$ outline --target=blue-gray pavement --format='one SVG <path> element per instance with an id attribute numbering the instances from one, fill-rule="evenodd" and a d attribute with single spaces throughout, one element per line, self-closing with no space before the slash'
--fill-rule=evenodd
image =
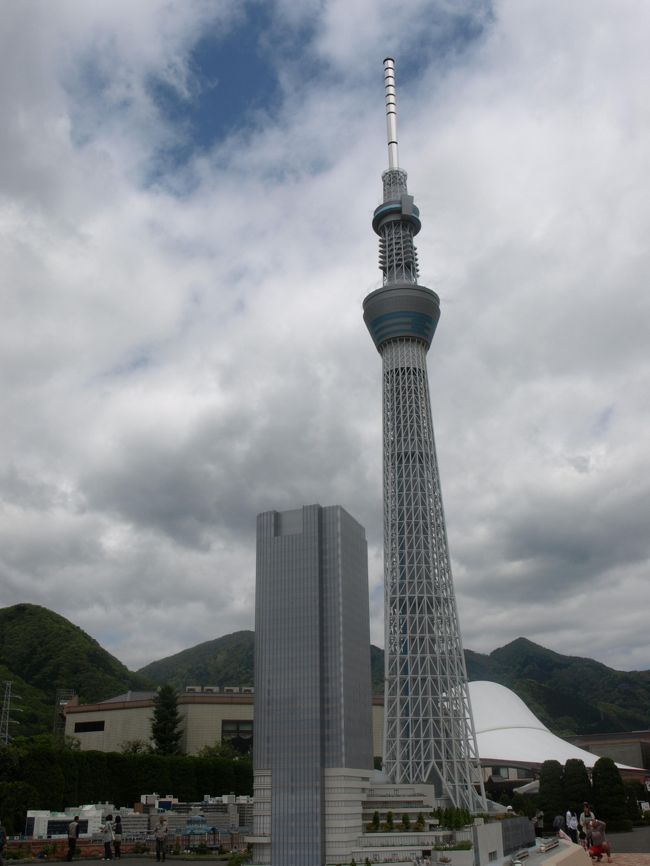
<path id="1" fill-rule="evenodd" d="M 645 854 L 650 853 L 650 826 L 634 828 L 632 832 L 626 833 L 607 833 L 607 838 L 611 846 L 612 854 L 621 853 L 635 853 Z"/>

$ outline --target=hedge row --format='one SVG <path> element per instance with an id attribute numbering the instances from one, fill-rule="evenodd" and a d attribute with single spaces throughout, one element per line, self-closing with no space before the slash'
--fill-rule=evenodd
<path id="1" fill-rule="evenodd" d="M 0 814 L 9 834 L 23 832 L 27 809 L 61 810 L 83 804 L 109 802 L 116 806 L 132 806 L 145 793 L 172 793 L 182 801 L 200 801 L 206 793 L 217 795 L 225 793 L 252 794 L 252 765 L 249 759 L 205 758 L 151 754 L 127 754 L 69 750 L 40 744 L 0 749 Z"/>

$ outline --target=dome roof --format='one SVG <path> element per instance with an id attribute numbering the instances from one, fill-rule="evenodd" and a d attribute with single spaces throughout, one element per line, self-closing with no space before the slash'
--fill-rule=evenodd
<path id="1" fill-rule="evenodd" d="M 515 693 L 500 684 L 484 681 L 469 682 L 469 691 L 476 732 L 479 757 L 483 764 L 523 765 L 540 764 L 547 760 L 556 760 L 563 764 L 568 760 L 574 758 L 582 760 L 586 767 L 592 768 L 599 755 L 583 750 L 557 737 L 541 722 Z"/>

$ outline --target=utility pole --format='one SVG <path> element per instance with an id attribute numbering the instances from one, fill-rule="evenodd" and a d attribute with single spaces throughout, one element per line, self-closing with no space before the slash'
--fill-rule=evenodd
<path id="1" fill-rule="evenodd" d="M 13 681 L 4 681 L 4 693 L 1 713 L 0 714 L 0 744 L 6 746 L 8 745 L 11 739 L 9 732 L 9 724 L 20 724 L 11 718 L 11 711 L 12 689 Z M 21 696 L 14 694 L 14 698 Z"/>

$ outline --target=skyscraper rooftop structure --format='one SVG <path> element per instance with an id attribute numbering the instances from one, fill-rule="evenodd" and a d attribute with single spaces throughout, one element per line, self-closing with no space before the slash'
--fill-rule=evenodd
<path id="1" fill-rule="evenodd" d="M 407 189 L 407 173 L 399 166 L 398 153 L 394 60 L 388 57 L 384 62 L 385 97 L 388 146 L 388 168 L 383 174 L 383 201 L 374 212 L 372 225 L 379 238 L 379 266 L 383 274 L 383 285 L 364 299 L 364 320 L 383 361 L 383 451 L 385 649 L 385 704 L 384 771 L 392 782 L 432 784 L 456 806 L 474 811 L 485 808 L 485 794 L 476 790 L 481 778 L 450 562 L 434 438 L 426 359 L 441 313 L 438 294 L 418 283 L 418 260 L 414 240 L 421 227 L 419 211 Z"/>

